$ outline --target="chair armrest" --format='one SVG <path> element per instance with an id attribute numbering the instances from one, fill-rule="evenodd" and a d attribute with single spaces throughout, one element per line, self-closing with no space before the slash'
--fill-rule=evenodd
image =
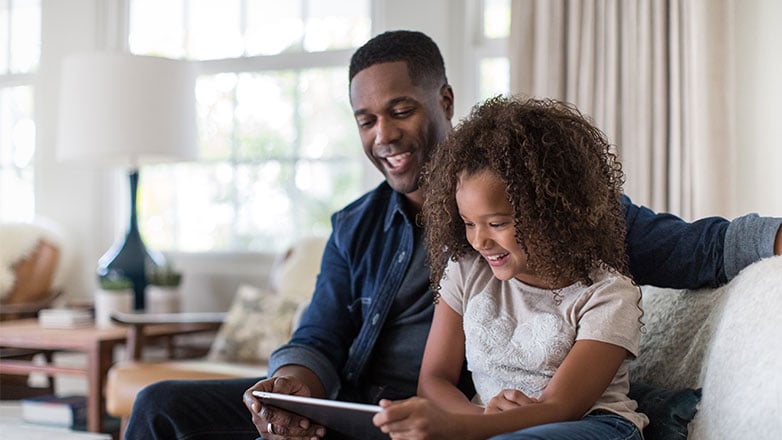
<path id="1" fill-rule="evenodd" d="M 0 320 L 14 319 L 35 317 L 39 311 L 52 305 L 52 304 L 58 297 L 62 295 L 63 291 L 58 289 L 50 292 L 47 297 L 43 299 L 25 303 L 2 303 L 0 310 Z"/>
<path id="2" fill-rule="evenodd" d="M 203 331 L 216 330 L 224 321 L 228 313 L 222 312 L 201 312 L 173 313 L 115 312 L 111 314 L 111 321 L 120 324 L 127 325 L 128 329 L 127 338 L 127 346 L 128 350 L 127 359 L 132 360 L 140 360 L 145 338 L 144 327 L 148 325 L 183 324 L 205 324 Z"/>

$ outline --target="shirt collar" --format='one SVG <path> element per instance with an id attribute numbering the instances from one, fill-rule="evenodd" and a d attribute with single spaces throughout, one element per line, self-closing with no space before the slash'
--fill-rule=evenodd
<path id="1" fill-rule="evenodd" d="M 387 232 L 392 227 L 397 216 L 401 216 L 402 219 L 409 224 L 412 224 L 404 208 L 406 202 L 404 197 L 401 193 L 392 190 L 389 204 L 386 213 L 384 221 L 384 231 Z"/>

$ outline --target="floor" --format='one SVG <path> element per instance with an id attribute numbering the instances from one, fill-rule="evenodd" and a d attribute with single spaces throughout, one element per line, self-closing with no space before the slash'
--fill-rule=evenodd
<path id="1" fill-rule="evenodd" d="M 19 401 L 0 401 L 0 440 L 50 440 L 54 438 L 65 440 L 110 440 L 112 435 L 81 432 L 73 432 L 67 429 L 42 426 L 25 423 L 21 418 L 21 405 Z M 77 376 L 60 375 L 55 378 L 55 393 L 59 395 L 74 394 L 87 394 L 87 383 L 85 377 Z M 86 362 L 86 356 L 76 353 L 57 353 L 53 362 L 64 365 L 81 365 Z M 32 376 L 30 383 L 34 385 L 46 380 L 44 376 Z"/>

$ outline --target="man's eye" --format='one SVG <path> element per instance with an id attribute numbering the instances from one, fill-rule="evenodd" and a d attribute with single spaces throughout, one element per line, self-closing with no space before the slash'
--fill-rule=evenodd
<path id="1" fill-rule="evenodd" d="M 402 110 L 398 110 L 393 112 L 393 116 L 396 118 L 403 118 L 408 117 L 411 113 L 412 115 L 412 109 L 406 109 Z"/>
<path id="2" fill-rule="evenodd" d="M 371 126 L 372 125 L 374 121 L 372 120 L 357 120 L 357 125 L 361 128 L 366 128 Z"/>

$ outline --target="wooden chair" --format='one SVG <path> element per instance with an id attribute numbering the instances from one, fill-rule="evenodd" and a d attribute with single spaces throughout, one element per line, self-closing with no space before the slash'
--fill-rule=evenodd
<path id="1" fill-rule="evenodd" d="M 61 290 L 51 288 L 57 266 L 60 261 L 60 250 L 57 245 L 44 239 L 40 239 L 31 253 L 14 264 L 12 268 L 15 278 L 11 291 L 0 300 L 0 321 L 36 317 L 39 311 L 50 306 L 61 294 Z M 21 375 L 1 374 L 0 379 L 0 399 L 5 399 L 17 400 L 21 398 L 54 393 L 54 377 L 48 377 L 48 385 L 44 387 L 29 387 L 27 375 Z M 0 348 L 0 358 L 7 359 L 29 359 L 38 354 L 43 354 L 47 363 L 52 361 L 52 352 L 41 351 Z"/>

